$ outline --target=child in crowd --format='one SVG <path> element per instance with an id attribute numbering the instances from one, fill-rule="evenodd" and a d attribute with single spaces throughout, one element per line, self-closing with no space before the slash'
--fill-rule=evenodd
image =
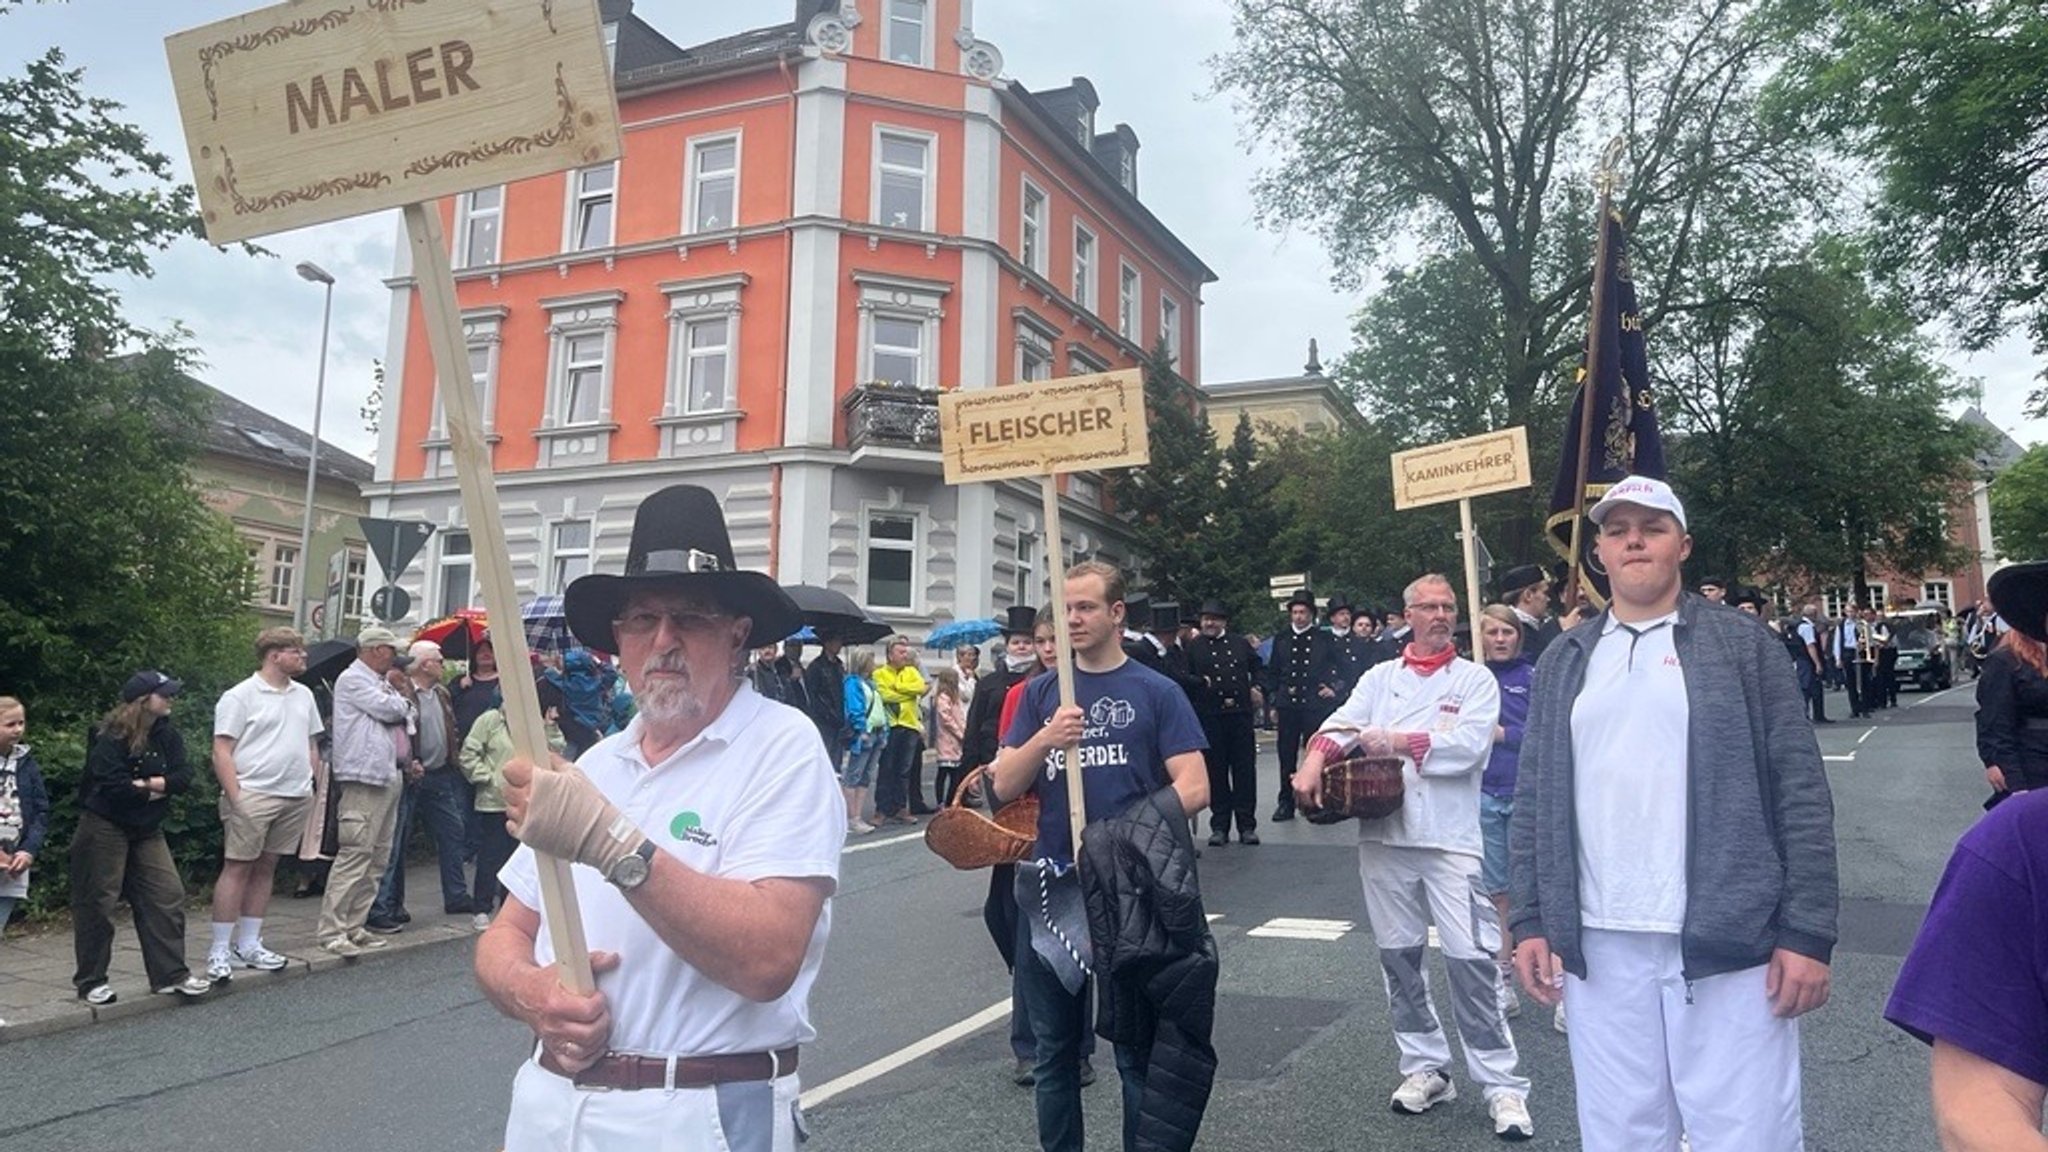
<path id="1" fill-rule="evenodd" d="M 16 698 L 0 695 L 0 936 L 4 931 L 16 903 L 27 895 L 31 866 L 42 849 L 48 826 L 49 805 L 42 774 L 28 744 L 21 742 L 26 728 L 25 706 Z"/>
<path id="2" fill-rule="evenodd" d="M 949 666 L 937 672 L 933 708 L 934 727 L 937 733 L 936 744 L 937 768 L 934 786 L 937 806 L 943 807 L 949 802 L 963 775 L 960 768 L 965 724 L 966 705 L 962 698 L 960 669 Z"/>

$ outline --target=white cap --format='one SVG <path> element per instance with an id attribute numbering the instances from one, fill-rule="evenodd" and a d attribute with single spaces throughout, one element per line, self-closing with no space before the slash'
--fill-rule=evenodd
<path id="1" fill-rule="evenodd" d="M 1611 486 L 1598 502 L 1589 510 L 1588 515 L 1595 525 L 1601 524 L 1609 510 L 1620 504 L 1631 504 L 1670 513 L 1677 521 L 1682 530 L 1686 529 L 1686 516 L 1683 504 L 1667 483 L 1661 480 L 1631 475 Z"/>

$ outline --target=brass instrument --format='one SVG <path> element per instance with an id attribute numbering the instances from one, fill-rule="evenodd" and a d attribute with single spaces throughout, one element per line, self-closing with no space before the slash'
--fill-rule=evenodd
<path id="1" fill-rule="evenodd" d="M 1861 663 L 1875 663 L 1877 659 L 1876 650 L 1877 646 L 1873 630 L 1869 621 L 1859 618 L 1856 622 L 1856 643 L 1857 653 L 1856 662 Z"/>

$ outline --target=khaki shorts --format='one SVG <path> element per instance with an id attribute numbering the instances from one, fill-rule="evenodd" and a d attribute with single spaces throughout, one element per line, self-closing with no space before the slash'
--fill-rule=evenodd
<path id="1" fill-rule="evenodd" d="M 252 861 L 262 854 L 288 854 L 296 852 L 313 805 L 313 796 L 287 797 L 244 791 L 238 808 L 223 794 L 219 803 L 224 836 L 224 858 L 234 861 Z"/>

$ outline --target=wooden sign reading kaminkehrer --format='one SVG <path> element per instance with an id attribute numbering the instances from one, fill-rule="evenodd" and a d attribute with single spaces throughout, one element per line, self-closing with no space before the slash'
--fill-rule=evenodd
<path id="1" fill-rule="evenodd" d="M 1392 454 L 1395 509 L 1402 510 L 1526 487 L 1532 484 L 1525 427 L 1517 426 L 1471 437 Z"/>
<path id="2" fill-rule="evenodd" d="M 1142 465 L 1150 460 L 1142 372 L 1132 369 L 994 388 L 941 393 L 939 400 L 941 447 L 945 481 L 954 484 Z"/>
<path id="3" fill-rule="evenodd" d="M 173 35 L 166 42 L 207 236 L 224 243 L 615 159 L 622 148 L 595 0 L 294 0 Z"/>

